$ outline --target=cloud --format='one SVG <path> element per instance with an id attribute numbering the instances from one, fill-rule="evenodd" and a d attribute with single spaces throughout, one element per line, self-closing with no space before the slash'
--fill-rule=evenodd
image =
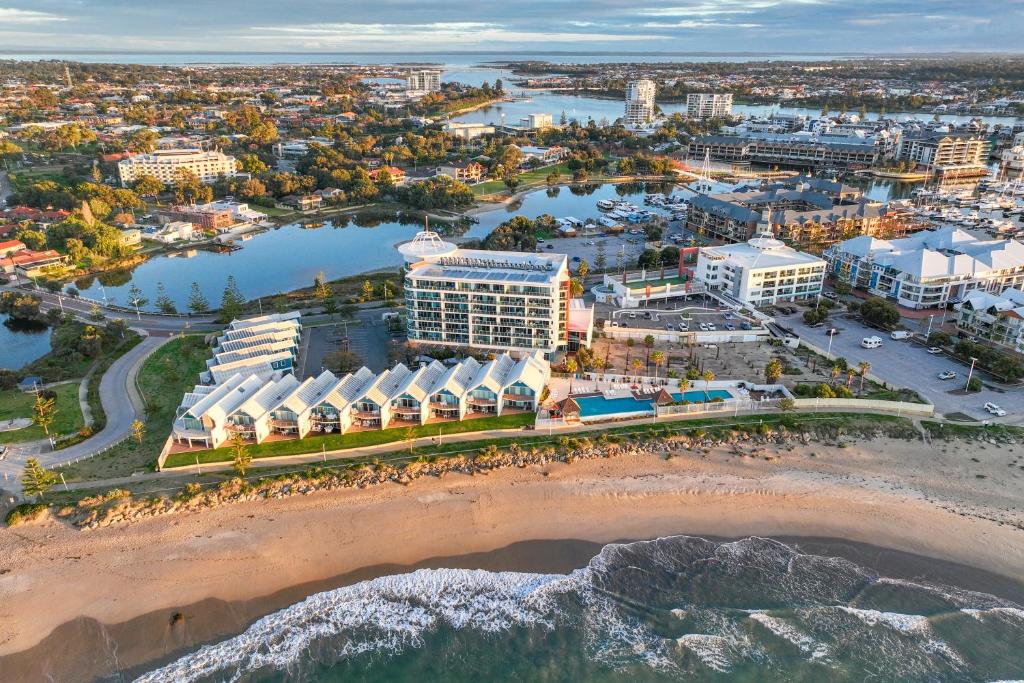
<path id="1" fill-rule="evenodd" d="M 0 26 L 7 24 L 34 24 L 52 22 L 67 21 L 66 17 L 61 16 L 46 12 L 13 8 L 6 8 L 0 7 Z"/>
<path id="2" fill-rule="evenodd" d="M 820 4 L 820 0 L 697 0 L 691 4 L 662 7 L 649 7 L 637 9 L 634 13 L 642 16 L 669 17 L 714 16 L 736 14 L 750 14 L 763 10 L 767 10 L 786 5 L 813 5 Z"/>
<path id="3" fill-rule="evenodd" d="M 314 41 L 319 45 L 342 44 L 368 44 L 424 46 L 437 47 L 440 40 L 449 45 L 461 46 L 467 44 L 478 45 L 492 42 L 539 43 L 583 43 L 643 40 L 667 40 L 670 36 L 650 35 L 639 35 L 632 33 L 597 33 L 574 31 L 516 30 L 500 24 L 484 22 L 436 22 L 420 24 L 366 23 L 341 22 L 274 26 L 252 26 L 249 33 L 243 34 L 238 38 L 249 41 L 271 40 Z"/>
<path id="4" fill-rule="evenodd" d="M 745 22 L 739 23 L 724 21 L 681 20 L 676 22 L 647 22 L 639 25 L 644 28 L 665 29 L 727 28 L 757 28 L 762 26 L 761 24 Z"/>

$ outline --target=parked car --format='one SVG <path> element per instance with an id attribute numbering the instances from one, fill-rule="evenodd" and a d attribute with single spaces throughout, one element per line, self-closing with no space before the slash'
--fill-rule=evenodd
<path id="1" fill-rule="evenodd" d="M 716 324 L 712 323 L 708 323 L 707 326 L 708 331 L 717 331 L 717 327 Z"/>
<path id="2" fill-rule="evenodd" d="M 989 413 L 995 416 L 1001 417 L 1007 415 L 1007 411 L 1003 409 L 999 406 L 991 402 L 984 403 L 984 409 Z"/>
<path id="3" fill-rule="evenodd" d="M 611 321 L 610 326 L 611 327 L 619 327 L 619 322 L 615 321 Z"/>
<path id="4" fill-rule="evenodd" d="M 743 321 L 740 326 L 742 330 L 750 330 L 752 329 L 752 325 L 748 322 L 747 321 Z"/>
<path id="5" fill-rule="evenodd" d="M 635 319 L 637 318 L 637 314 L 634 312 L 632 312 L 628 314 L 628 315 L 630 319 Z"/>
<path id="6" fill-rule="evenodd" d="M 735 325 L 730 322 L 728 322 L 724 324 L 725 329 L 729 331 L 733 331 L 736 329 Z"/>
<path id="7" fill-rule="evenodd" d="M 878 348 L 882 346 L 882 339 L 877 336 L 871 336 L 869 337 L 862 338 L 860 345 L 866 349 L 873 349 Z"/>
<path id="8" fill-rule="evenodd" d="M 666 323 L 665 328 L 667 331 L 671 331 L 674 329 L 672 324 L 667 324 Z"/>
<path id="9" fill-rule="evenodd" d="M 839 299 L 839 297 L 836 293 L 832 292 L 827 292 L 822 295 L 823 296 L 828 299 L 835 301 Z"/>
<path id="10" fill-rule="evenodd" d="M 948 380 L 956 378 L 957 374 L 955 371 L 948 370 L 942 372 L 937 375 L 940 380 Z"/>
<path id="11" fill-rule="evenodd" d="M 942 349 L 938 347 L 929 347 L 931 348 L 927 349 L 927 353 L 933 355 L 938 355 L 942 353 Z"/>
<path id="12" fill-rule="evenodd" d="M 912 332 L 904 330 L 896 330 L 890 333 L 891 339 L 896 340 L 902 340 L 911 338 L 913 336 Z"/>
<path id="13" fill-rule="evenodd" d="M 678 326 L 679 331 L 683 332 L 687 332 L 689 329 L 688 323 L 684 321 L 679 323 Z"/>
<path id="14" fill-rule="evenodd" d="M 733 318 L 733 314 L 728 312 L 723 315 L 724 320 L 732 320 Z"/>

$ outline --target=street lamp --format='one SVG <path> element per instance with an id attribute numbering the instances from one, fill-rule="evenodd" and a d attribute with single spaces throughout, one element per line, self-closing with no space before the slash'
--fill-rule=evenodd
<path id="1" fill-rule="evenodd" d="M 967 380 L 967 383 L 965 387 L 965 391 L 969 392 L 969 389 L 974 368 L 975 364 L 978 359 L 974 357 L 971 357 L 971 364 Z"/>

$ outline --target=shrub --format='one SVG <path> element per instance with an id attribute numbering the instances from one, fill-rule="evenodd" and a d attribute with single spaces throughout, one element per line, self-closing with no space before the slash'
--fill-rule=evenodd
<path id="1" fill-rule="evenodd" d="M 8 512 L 4 521 L 8 527 L 12 527 L 22 523 L 30 522 L 39 518 L 48 507 L 46 504 L 38 503 L 26 503 L 17 506 Z"/>

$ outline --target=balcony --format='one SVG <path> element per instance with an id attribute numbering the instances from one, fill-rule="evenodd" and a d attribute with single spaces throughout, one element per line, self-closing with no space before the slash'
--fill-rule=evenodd
<path id="1" fill-rule="evenodd" d="M 471 404 L 479 406 L 492 406 L 496 405 L 496 399 L 482 398 L 472 396 L 468 396 L 467 401 Z"/>
<path id="2" fill-rule="evenodd" d="M 532 403 L 535 397 L 528 395 L 521 394 L 503 393 L 503 401 L 527 402 Z"/>
<path id="3" fill-rule="evenodd" d="M 290 419 L 281 419 L 271 418 L 269 422 L 271 427 L 281 429 L 296 429 L 298 426 L 298 421 Z"/>
<path id="4" fill-rule="evenodd" d="M 375 419 L 379 420 L 381 416 L 379 409 L 375 410 L 361 410 L 353 408 L 351 412 L 353 416 L 358 419 Z"/>
<path id="5" fill-rule="evenodd" d="M 399 405 L 392 406 L 392 411 L 397 415 L 419 415 L 422 409 L 418 406 L 415 407 Z"/>

